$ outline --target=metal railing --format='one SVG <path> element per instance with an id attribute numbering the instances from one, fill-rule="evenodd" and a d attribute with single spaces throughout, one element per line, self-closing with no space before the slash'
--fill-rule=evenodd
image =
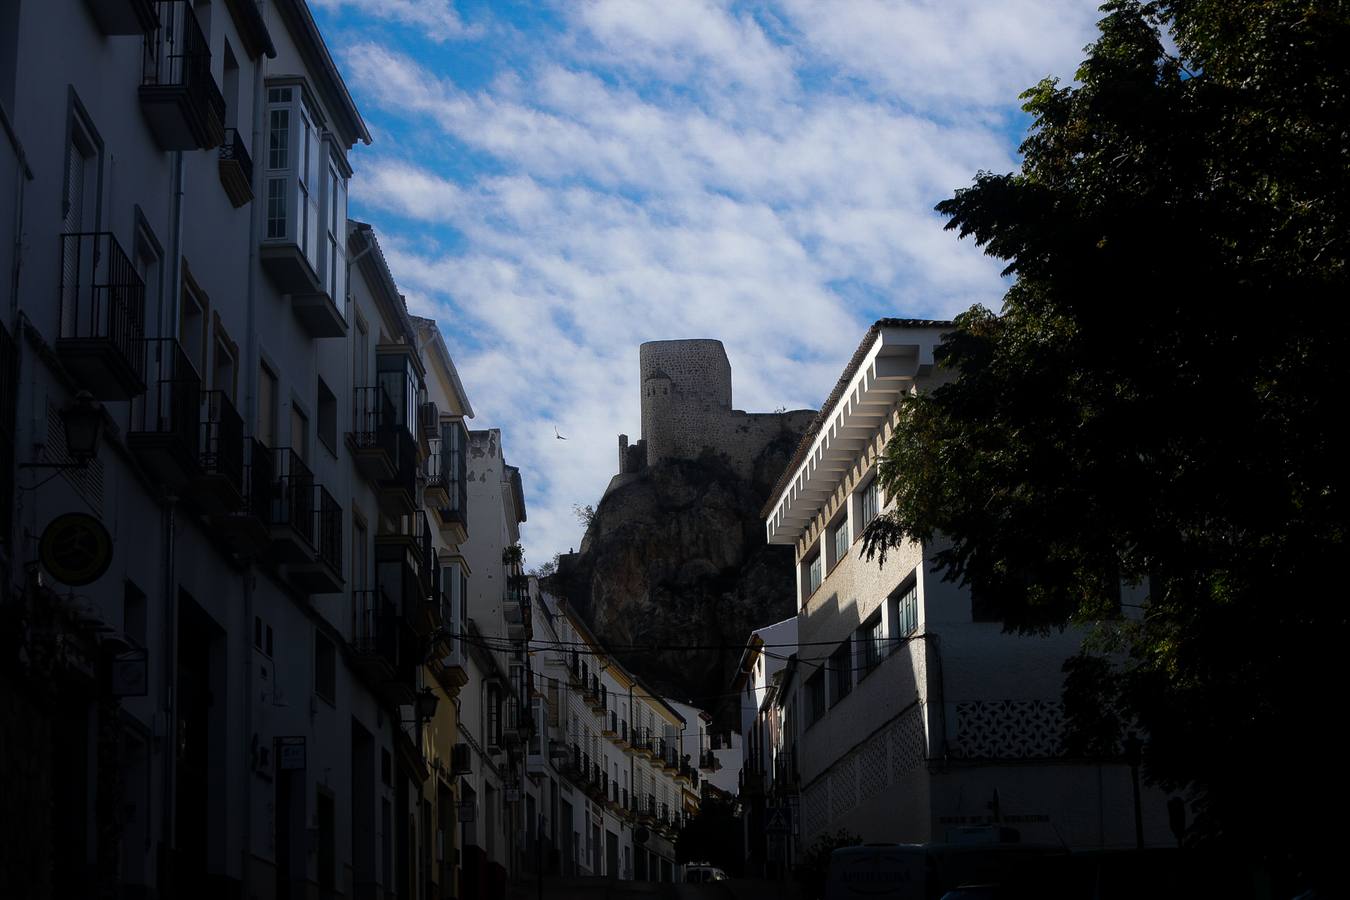
<path id="1" fill-rule="evenodd" d="M 106 232 L 61 234 L 62 247 L 58 336 L 64 340 L 102 339 L 114 345 L 139 379 L 144 380 L 144 359 L 141 346 L 144 336 L 145 284 L 113 234 Z"/>
<path id="2" fill-rule="evenodd" d="M 225 392 L 218 390 L 202 391 L 201 415 L 200 458 L 202 468 L 205 473 L 224 477 L 242 495 L 244 488 L 244 455 L 245 449 L 242 418 Z"/>
<path id="3" fill-rule="evenodd" d="M 327 564 L 336 572 L 341 572 L 343 543 L 342 524 L 342 508 L 323 485 L 315 485 L 315 531 L 317 535 L 316 548 L 320 560 Z"/>
<path id="4" fill-rule="evenodd" d="M 145 37 L 143 46 L 142 85 L 185 88 L 193 107 L 220 123 L 224 121 L 226 107 L 225 100 L 211 72 L 211 56 L 208 42 L 189 3 L 184 0 L 160 0 L 156 4 L 159 22 L 155 29 Z"/>
<path id="5" fill-rule="evenodd" d="M 314 542 L 315 522 L 315 506 L 314 477 L 299 455 L 292 448 L 279 448 L 274 451 L 276 463 L 270 522 L 277 525 L 288 525 L 301 537 L 312 546 Z"/>
<path id="6" fill-rule="evenodd" d="M 356 444 L 363 447 L 380 445 L 382 436 L 394 426 L 396 414 L 392 399 L 382 385 L 355 387 L 353 393 L 354 407 L 351 434 Z M 385 443 L 384 447 L 393 455 L 392 446 Z"/>
<path id="7" fill-rule="evenodd" d="M 178 341 L 172 338 L 156 338 L 143 341 L 145 370 L 151 381 L 146 394 L 135 402 L 130 432 L 134 433 L 153 434 L 172 437 L 181 443 L 181 448 L 195 460 L 200 457 L 202 385 L 200 376 Z"/>
<path id="8" fill-rule="evenodd" d="M 223 162 L 235 162 L 239 167 L 244 177 L 251 187 L 253 180 L 253 162 L 244 137 L 237 128 L 226 128 L 224 132 L 224 140 L 219 149 L 219 159 Z"/>
<path id="9" fill-rule="evenodd" d="M 379 588 L 353 591 L 353 609 L 352 648 L 356 653 L 366 655 L 379 655 L 396 667 L 398 659 L 395 609 Z"/>

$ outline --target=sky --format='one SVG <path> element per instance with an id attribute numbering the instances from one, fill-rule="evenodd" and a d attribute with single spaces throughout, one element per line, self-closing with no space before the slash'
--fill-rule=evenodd
<path id="1" fill-rule="evenodd" d="M 787 0 L 745 3 L 710 0 L 310 0 L 312 9 L 374 139 L 352 153 L 351 217 L 373 224 L 411 313 L 437 318 L 476 414 L 470 428 L 500 428 L 507 461 L 521 469 L 529 515 L 521 539 L 532 567 L 579 545 L 584 530 L 574 508 L 597 503 L 618 465 L 617 434 L 639 438 L 638 344 L 652 339 L 717 338 L 725 344 L 733 372 L 734 406 L 750 411 L 818 407 L 871 322 L 882 316 L 947 318 L 977 303 L 996 308 L 1006 287 L 996 262 L 945 228 L 933 206 L 983 171 L 1013 172 L 1028 122 L 1017 95 L 1047 75 L 1070 81 L 1098 19 L 1097 0 Z"/>

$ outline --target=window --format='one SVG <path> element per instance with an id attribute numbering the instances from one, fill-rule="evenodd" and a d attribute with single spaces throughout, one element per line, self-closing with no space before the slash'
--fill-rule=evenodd
<path id="1" fill-rule="evenodd" d="M 226 395 L 233 402 L 236 396 L 237 348 L 220 327 L 217 320 L 217 329 L 214 342 L 214 366 L 212 376 L 212 387 Z"/>
<path id="2" fill-rule="evenodd" d="M 81 105 L 71 94 L 68 118 L 69 143 L 66 147 L 66 167 L 63 196 L 63 224 L 65 233 L 78 233 L 95 231 L 99 227 L 100 211 L 99 197 L 102 144 Z"/>
<path id="3" fill-rule="evenodd" d="M 830 656 L 828 665 L 829 671 L 830 705 L 832 706 L 840 702 L 850 693 L 853 681 L 852 674 L 851 643 L 849 639 L 845 639 Z"/>
<path id="4" fill-rule="evenodd" d="M 893 606 L 892 612 L 895 629 L 893 637 L 898 640 L 912 635 L 918 627 L 917 580 L 894 594 L 891 602 Z"/>
<path id="5" fill-rule="evenodd" d="M 335 140 L 323 138 L 323 130 L 308 99 L 306 90 L 299 84 L 273 85 L 267 91 L 267 146 L 265 179 L 267 204 L 266 239 L 293 243 L 301 252 L 323 289 L 340 309 L 346 294 L 347 165 L 341 148 Z"/>
<path id="6" fill-rule="evenodd" d="M 805 597 L 809 598 L 820 586 L 823 580 L 823 569 L 821 556 L 818 551 L 815 556 L 807 563 L 806 593 Z"/>
<path id="7" fill-rule="evenodd" d="M 255 435 L 260 442 L 270 448 L 277 448 L 278 395 L 279 391 L 277 376 L 264 363 L 260 368 L 258 409 L 258 419 Z"/>
<path id="8" fill-rule="evenodd" d="M 866 677 L 879 663 L 884 657 L 884 643 L 882 618 L 879 610 L 864 623 L 857 633 L 857 637 L 859 652 L 859 681 Z"/>
<path id="9" fill-rule="evenodd" d="M 859 504 L 860 510 L 860 527 L 864 527 L 876 517 L 880 509 L 880 488 L 878 480 L 874 477 L 861 491 Z"/>
<path id="10" fill-rule="evenodd" d="M 190 277 L 185 272 L 180 301 L 180 315 L 178 339 L 183 351 L 198 373 L 205 372 L 205 356 L 204 352 L 205 340 L 206 302 L 205 298 Z"/>
<path id="11" fill-rule="evenodd" d="M 368 587 L 367 529 L 365 523 L 354 514 L 352 526 L 352 569 L 351 576 L 354 589 L 363 590 Z"/>
<path id="12" fill-rule="evenodd" d="M 850 543 L 849 536 L 849 522 L 846 514 L 840 518 L 832 532 L 832 540 L 835 565 L 847 555 Z"/>
<path id="13" fill-rule="evenodd" d="M 291 425 L 290 444 L 292 451 L 299 455 L 302 461 L 308 462 L 310 457 L 309 450 L 309 418 L 297 404 L 293 403 L 291 413 Z"/>
<path id="14" fill-rule="evenodd" d="M 822 667 L 806 680 L 805 685 L 807 712 L 807 723 L 808 727 L 818 721 L 824 716 L 826 710 L 825 695 L 825 673 Z"/>
<path id="15" fill-rule="evenodd" d="M 450 504 L 447 511 L 458 516 L 459 521 L 465 521 L 467 500 L 467 460 L 465 448 L 467 442 L 464 422 L 456 420 L 442 423 L 441 432 L 441 452 L 443 456 L 443 467 Z"/>
<path id="16" fill-rule="evenodd" d="M 237 128 L 239 121 L 238 108 L 239 86 L 239 64 L 227 39 L 223 45 L 223 75 L 222 92 L 226 105 L 225 128 Z"/>
<path id="17" fill-rule="evenodd" d="M 336 455 L 337 413 L 337 401 L 335 396 L 323 380 L 319 377 L 317 391 L 317 432 L 319 440 L 330 452 Z"/>
<path id="18" fill-rule="evenodd" d="M 362 387 L 368 385 L 369 349 L 369 334 L 365 320 L 358 314 L 354 315 L 355 321 L 355 339 L 353 343 L 353 387 Z"/>
<path id="19" fill-rule="evenodd" d="M 332 642 L 322 634 L 316 631 L 315 636 L 315 684 L 314 693 L 331 704 L 335 698 L 336 674 L 336 657 L 335 648 Z"/>
<path id="20" fill-rule="evenodd" d="M 502 701 L 499 689 L 495 686 L 489 686 L 486 708 L 486 735 L 488 747 L 502 747 Z"/>

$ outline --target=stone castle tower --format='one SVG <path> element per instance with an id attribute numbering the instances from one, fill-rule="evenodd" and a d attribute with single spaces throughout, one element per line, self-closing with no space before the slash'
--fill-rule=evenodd
<path id="1" fill-rule="evenodd" d="M 722 343 L 714 339 L 690 339 L 645 342 L 639 348 L 639 382 L 641 394 L 641 440 L 631 447 L 627 435 L 619 435 L 619 477 L 610 485 L 611 489 L 646 468 L 671 459 L 695 460 L 709 452 L 721 456 L 742 477 L 751 479 L 755 462 L 768 444 L 787 430 L 801 433 L 812 420 L 816 411 L 805 410 L 771 413 L 749 413 L 732 408 L 731 366 Z"/>

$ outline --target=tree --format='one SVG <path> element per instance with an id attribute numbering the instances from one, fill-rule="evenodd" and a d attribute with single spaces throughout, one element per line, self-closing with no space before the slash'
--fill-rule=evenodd
<path id="1" fill-rule="evenodd" d="M 962 237 L 972 237 L 1014 277 L 999 314 L 977 306 L 960 316 L 937 354 L 952 380 L 903 403 L 901 421 L 880 465 L 882 485 L 896 505 L 865 533 L 869 554 L 911 539 L 932 543 L 941 571 L 1000 607 L 1010 630 L 1037 631 L 1086 621 L 1103 623 L 1099 642 L 1069 668 L 1073 689 L 1097 694 L 1101 703 L 1075 703 L 1082 746 L 1108 746 L 1128 728 L 1145 734 L 1144 772 L 1170 790 L 1188 790 L 1197 816 L 1190 839 L 1319 853 L 1334 832 L 1317 829 L 1328 809 L 1343 815 L 1348 776 L 1332 755 L 1340 725 L 1329 690 L 1346 682 L 1338 658 L 1349 635 L 1340 562 L 1346 557 L 1349 445 L 1342 422 L 1350 393 L 1347 251 L 1350 246 L 1350 5 L 1334 0 L 1112 0 L 1073 86 L 1045 80 L 1022 95 L 1032 120 L 1018 174 L 983 174 L 936 207 Z M 1142 616 L 1114 616 L 1121 581 L 1148 587 Z M 1085 722 L 1085 708 L 1108 711 Z"/>

